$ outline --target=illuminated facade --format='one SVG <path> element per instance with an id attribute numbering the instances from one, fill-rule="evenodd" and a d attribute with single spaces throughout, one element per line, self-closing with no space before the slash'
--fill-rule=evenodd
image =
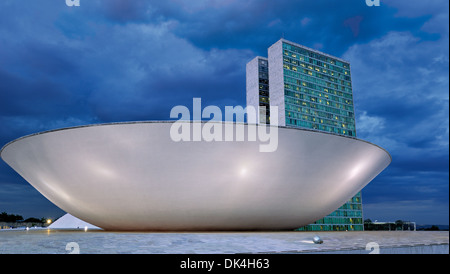
<path id="1" fill-rule="evenodd" d="M 259 106 L 264 108 L 265 96 L 269 96 L 269 104 L 278 107 L 278 123 L 282 126 L 313 129 L 356 138 L 355 117 L 351 79 L 350 63 L 346 61 L 286 40 L 280 39 L 268 49 L 268 58 L 258 57 L 247 64 L 247 83 L 255 82 L 254 78 L 256 74 L 252 73 L 255 69 L 249 70 L 257 60 L 259 67 L 267 63 L 269 90 L 263 94 L 259 89 Z M 301 228 L 300 230 L 363 230 L 363 223 L 361 193 L 357 194 L 337 210 L 326 217 L 317 221 L 313 224 Z M 247 84 L 247 98 L 255 98 L 256 90 Z M 261 83 L 261 72 L 257 78 Z M 246 99 L 248 104 L 253 100 Z M 265 63 L 258 60 L 266 60 Z"/>
<path id="2" fill-rule="evenodd" d="M 258 56 L 248 63 L 246 67 L 246 74 L 247 106 L 253 106 L 255 110 L 259 110 L 258 121 L 262 124 L 270 124 L 270 112 L 269 89 L 269 69 L 268 62 L 267 58 Z"/>

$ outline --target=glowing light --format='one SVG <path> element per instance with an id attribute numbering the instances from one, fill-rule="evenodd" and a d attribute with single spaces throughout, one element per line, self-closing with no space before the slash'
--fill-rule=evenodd
<path id="1" fill-rule="evenodd" d="M 243 177 L 244 176 L 247 174 L 247 169 L 246 168 L 242 168 L 240 173 Z"/>
<path id="2" fill-rule="evenodd" d="M 47 224 L 51 224 L 52 222 L 52 220 L 51 219 L 47 219 L 46 222 Z"/>
<path id="3" fill-rule="evenodd" d="M 85 233 L 88 229 L 88 227 L 86 225 L 84 228 Z"/>
<path id="4" fill-rule="evenodd" d="M 355 166 L 352 170 L 350 170 L 349 178 L 351 179 L 363 173 L 366 165 L 365 162 L 360 162 L 359 164 Z"/>

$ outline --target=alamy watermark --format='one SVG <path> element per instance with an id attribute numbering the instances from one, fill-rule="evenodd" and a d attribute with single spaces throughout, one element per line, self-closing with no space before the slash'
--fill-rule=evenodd
<path id="1" fill-rule="evenodd" d="M 80 6 L 80 0 L 65 0 L 66 5 L 70 7 L 75 6 Z"/>
<path id="2" fill-rule="evenodd" d="M 365 0 L 367 6 L 371 7 L 374 6 L 380 6 L 380 0 Z"/>
<path id="3" fill-rule="evenodd" d="M 182 141 L 187 142 L 194 142 L 203 141 L 210 142 L 214 141 L 221 142 L 241 142 L 245 140 L 255 142 L 260 141 L 259 152 L 273 152 L 277 150 L 278 144 L 278 107 L 274 106 L 270 106 L 271 120 L 271 125 L 261 124 L 257 124 L 257 114 L 260 111 L 251 106 L 244 108 L 241 106 L 225 106 L 225 117 L 222 113 L 222 110 L 217 106 L 210 105 L 202 109 L 201 102 L 201 98 L 193 98 L 193 109 L 192 118 L 189 109 L 185 106 L 180 105 L 173 107 L 170 113 L 170 118 L 178 118 L 178 120 L 172 124 L 170 131 L 170 137 L 174 142 L 178 142 Z M 228 122 L 222 123 L 222 117 L 227 121 L 236 121 L 237 123 Z M 202 119 L 211 119 L 207 122 L 201 122 Z M 245 114 L 247 117 L 247 124 L 244 124 Z M 265 113 L 264 108 L 261 112 Z"/>
<path id="4" fill-rule="evenodd" d="M 380 254 L 380 248 L 378 243 L 376 242 L 370 242 L 366 244 L 365 250 L 370 251 L 368 254 Z"/>
<path id="5" fill-rule="evenodd" d="M 76 242 L 70 242 L 66 244 L 65 250 L 68 251 L 70 252 L 66 254 L 80 254 L 80 248 L 78 243 Z"/>

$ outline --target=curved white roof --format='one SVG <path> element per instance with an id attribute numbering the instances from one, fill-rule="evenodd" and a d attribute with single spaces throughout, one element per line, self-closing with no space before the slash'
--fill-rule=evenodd
<path id="1" fill-rule="evenodd" d="M 278 146 L 275 152 L 263 153 L 259 151 L 260 143 L 246 140 L 229 142 L 207 141 L 174 142 L 169 136 L 173 122 L 133 122 L 72 128 L 36 134 L 13 141 L 3 148 L 0 156 L 15 170 L 48 199 L 65 211 L 101 228 L 112 230 L 251 230 L 292 229 L 308 224 L 331 213 L 351 198 L 391 163 L 391 157 L 384 149 L 362 140 L 315 131 L 282 127 L 278 127 Z M 217 122 L 225 130 L 226 123 Z M 192 127 L 196 122 L 186 122 Z M 240 125 L 248 129 L 249 125 Z"/>

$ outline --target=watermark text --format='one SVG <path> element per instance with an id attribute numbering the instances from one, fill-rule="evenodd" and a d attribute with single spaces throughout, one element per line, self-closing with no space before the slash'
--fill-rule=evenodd
<path id="1" fill-rule="evenodd" d="M 80 6 L 80 0 L 65 0 L 66 5 L 70 7 L 75 6 Z"/>
<path id="2" fill-rule="evenodd" d="M 193 98 L 192 123 L 187 121 L 191 121 L 191 113 L 187 107 L 180 105 L 173 107 L 170 113 L 170 118 L 180 119 L 172 124 L 170 131 L 171 138 L 174 142 L 178 142 L 182 141 L 187 142 L 194 142 L 203 141 L 210 142 L 214 141 L 221 142 L 232 142 L 234 141 L 241 142 L 245 140 L 255 142 L 260 141 L 259 152 L 273 152 L 277 150 L 278 144 L 278 109 L 275 105 L 270 107 L 271 119 L 271 125 L 261 124 L 257 125 L 257 113 L 260 112 L 250 105 L 245 108 L 241 106 L 225 106 L 225 118 L 220 107 L 210 105 L 202 109 L 201 102 L 201 98 Z M 223 118 L 227 121 L 236 121 L 237 123 L 228 122 L 222 123 Z M 201 122 L 202 119 L 211 119 L 207 122 Z M 245 116 L 247 116 L 247 125 L 244 124 Z"/>
<path id="3" fill-rule="evenodd" d="M 365 0 L 367 6 L 371 7 L 374 6 L 380 6 L 380 0 Z"/>

